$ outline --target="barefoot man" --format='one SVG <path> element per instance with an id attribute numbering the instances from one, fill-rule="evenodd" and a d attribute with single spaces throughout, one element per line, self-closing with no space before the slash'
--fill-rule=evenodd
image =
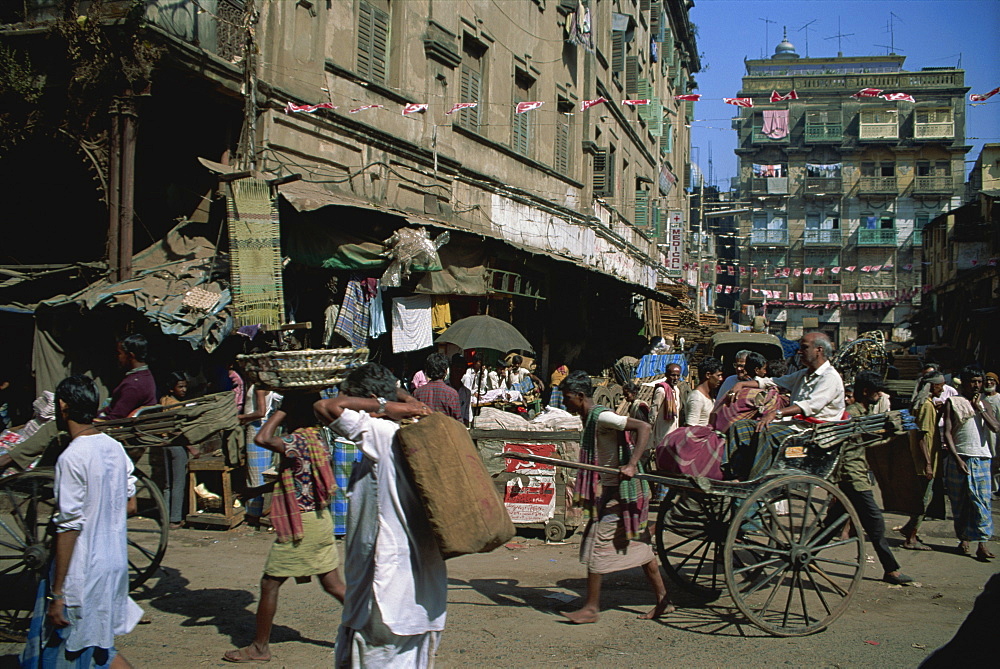
<path id="1" fill-rule="evenodd" d="M 581 545 L 581 561 L 588 569 L 586 601 L 581 609 L 562 614 L 573 623 L 580 624 L 597 622 L 600 610 L 600 593 L 603 575 L 641 566 L 655 594 L 656 605 L 639 619 L 652 619 L 673 611 L 655 556 L 649 544 L 649 534 L 646 528 L 648 510 L 649 490 L 647 482 L 632 478 L 639 470 L 639 464 L 648 446 L 651 430 L 649 423 L 620 415 L 593 402 L 593 384 L 585 371 L 577 370 L 568 375 L 561 385 L 567 410 L 582 417 L 584 426 L 581 448 L 581 462 L 619 469 L 618 474 L 600 473 L 582 470 L 578 478 L 578 494 L 585 506 L 592 510 L 592 518 Z M 630 449 L 623 437 L 626 430 L 634 432 L 634 448 Z"/>

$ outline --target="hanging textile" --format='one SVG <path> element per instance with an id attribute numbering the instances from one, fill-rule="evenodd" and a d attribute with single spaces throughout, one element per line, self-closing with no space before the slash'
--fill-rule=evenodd
<path id="1" fill-rule="evenodd" d="M 452 321 L 450 306 L 450 300 L 448 296 L 438 295 L 432 295 L 432 326 L 433 332 L 439 334 L 445 330 L 451 325 Z"/>
<path id="2" fill-rule="evenodd" d="M 335 328 L 335 331 L 343 336 L 356 348 L 365 347 L 369 333 L 370 315 L 369 306 L 365 296 L 361 281 L 356 277 L 350 279 L 346 287 L 344 299 Z"/>
<path id="3" fill-rule="evenodd" d="M 396 353 L 419 350 L 432 346 L 433 338 L 431 308 L 431 297 L 427 295 L 415 295 L 410 297 L 394 298 L 392 309 L 392 332 L 393 352 Z"/>
<path id="4" fill-rule="evenodd" d="M 387 329 L 384 316 L 384 310 L 382 292 L 376 281 L 376 289 L 374 295 L 369 303 L 370 318 L 369 331 L 369 337 L 372 339 L 377 339 L 387 332 Z"/>
<path id="5" fill-rule="evenodd" d="M 840 178 L 841 174 L 842 163 L 822 164 L 818 164 L 806 163 L 807 177 L 818 178 Z"/>
<path id="6" fill-rule="evenodd" d="M 780 139 L 786 137 L 788 134 L 789 110 L 785 109 L 783 110 L 767 110 L 763 111 L 764 123 L 762 130 L 763 134 L 773 139 Z"/>
<path id="7" fill-rule="evenodd" d="M 780 177 L 783 176 L 783 166 L 780 164 L 753 164 L 752 166 L 754 176 L 760 178 Z"/>
<path id="8" fill-rule="evenodd" d="M 276 201 L 272 197 L 269 183 L 251 177 L 231 182 L 227 198 L 227 226 L 230 245 L 231 271 L 231 286 L 234 314 L 241 325 L 255 324 L 277 327 L 284 323 L 284 304 L 280 228 Z"/>
<path id="9" fill-rule="evenodd" d="M 576 11 L 570 14 L 566 23 L 566 32 L 567 30 L 566 42 L 572 44 L 582 46 L 587 52 L 593 52 L 594 48 L 592 33 L 592 18 L 590 9 L 585 6 L 581 0 L 577 4 Z"/>

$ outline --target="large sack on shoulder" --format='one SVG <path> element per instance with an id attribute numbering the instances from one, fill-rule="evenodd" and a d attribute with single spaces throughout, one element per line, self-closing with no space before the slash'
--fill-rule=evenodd
<path id="1" fill-rule="evenodd" d="M 400 447 L 444 557 L 448 558 L 460 555 L 492 551 L 515 536 L 515 528 L 466 428 L 459 422 L 443 414 L 434 413 L 399 429 L 398 436 Z"/>

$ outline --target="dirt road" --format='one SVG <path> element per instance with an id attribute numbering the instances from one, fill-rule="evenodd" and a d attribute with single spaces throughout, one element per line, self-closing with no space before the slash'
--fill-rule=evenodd
<path id="1" fill-rule="evenodd" d="M 998 563 L 986 564 L 954 554 L 950 522 L 927 522 L 924 533 L 934 552 L 896 551 L 905 572 L 915 577 L 920 587 L 892 587 L 880 582 L 881 568 L 870 557 L 866 579 L 847 613 L 828 630 L 805 638 L 773 638 L 746 624 L 726 597 L 708 606 L 677 594 L 678 611 L 660 621 L 637 621 L 636 616 L 653 604 L 640 570 L 606 577 L 603 618 L 595 625 L 564 625 L 557 611 L 569 607 L 584 588 L 584 571 L 577 559 L 578 534 L 562 545 L 545 545 L 539 538 L 522 537 L 493 553 L 450 560 L 448 622 L 438 657 L 439 667 L 729 666 L 737 662 L 742 666 L 913 667 L 952 636 L 988 578 L 998 570 Z M 119 639 L 118 648 L 138 667 L 231 666 L 220 659 L 224 651 L 251 640 L 260 572 L 273 537 L 241 527 L 229 533 L 183 529 L 172 533 L 163 573 L 134 594 L 152 622 Z M 329 667 L 341 608 L 314 584 L 284 585 L 272 639 L 273 667 Z M 13 666 L 17 646 L 0 645 L 0 667 Z M 886 516 L 887 527 L 902 524 L 900 516 Z"/>

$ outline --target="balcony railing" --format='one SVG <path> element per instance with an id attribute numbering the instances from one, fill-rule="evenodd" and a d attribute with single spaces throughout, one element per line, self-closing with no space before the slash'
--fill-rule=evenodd
<path id="1" fill-rule="evenodd" d="M 841 123 L 817 123 L 813 124 L 807 123 L 805 126 L 805 131 L 804 138 L 807 143 L 832 142 L 840 142 L 843 138 L 843 129 Z"/>
<path id="2" fill-rule="evenodd" d="M 786 134 L 784 137 L 777 139 L 772 138 L 763 133 L 762 126 L 753 126 L 751 143 L 758 144 L 787 144 L 789 141 L 789 134 Z"/>
<path id="3" fill-rule="evenodd" d="M 803 236 L 803 244 L 806 246 L 842 246 L 843 238 L 840 229 L 805 229 Z"/>
<path id="4" fill-rule="evenodd" d="M 930 123 L 921 123 L 917 122 L 914 127 L 914 137 L 917 139 L 953 139 L 955 135 L 954 122 Z"/>
<path id="5" fill-rule="evenodd" d="M 788 195 L 788 177 L 766 177 L 764 178 L 755 178 L 751 179 L 751 191 L 755 194 L 762 195 L 766 194 L 775 195 Z"/>
<path id="6" fill-rule="evenodd" d="M 769 284 L 751 283 L 750 301 L 761 301 L 765 299 L 786 299 L 788 295 L 788 284 Z M 765 298 L 764 290 L 779 292 L 778 296 L 769 298 Z"/>
<path id="7" fill-rule="evenodd" d="M 891 246 L 895 247 L 897 244 L 897 233 L 895 229 L 858 229 L 857 246 Z"/>
<path id="8" fill-rule="evenodd" d="M 913 191 L 916 193 L 949 194 L 954 190 L 954 185 L 950 176 L 919 176 L 915 178 Z"/>
<path id="9" fill-rule="evenodd" d="M 787 229 L 757 229 L 751 231 L 751 244 L 756 245 L 765 245 L 788 246 L 788 233 Z"/>
<path id="10" fill-rule="evenodd" d="M 878 177 L 870 176 L 863 176 L 860 180 L 858 189 L 860 193 L 878 194 L 895 194 L 897 190 L 896 176 L 882 176 Z"/>
<path id="11" fill-rule="evenodd" d="M 898 122 L 884 123 L 866 123 L 862 122 L 860 125 L 859 139 L 864 140 L 878 140 L 899 139 Z"/>
<path id="12" fill-rule="evenodd" d="M 815 195 L 824 194 L 839 194 L 842 189 L 842 181 L 840 178 L 820 177 L 807 177 L 805 181 L 805 194 L 811 194 Z"/>

